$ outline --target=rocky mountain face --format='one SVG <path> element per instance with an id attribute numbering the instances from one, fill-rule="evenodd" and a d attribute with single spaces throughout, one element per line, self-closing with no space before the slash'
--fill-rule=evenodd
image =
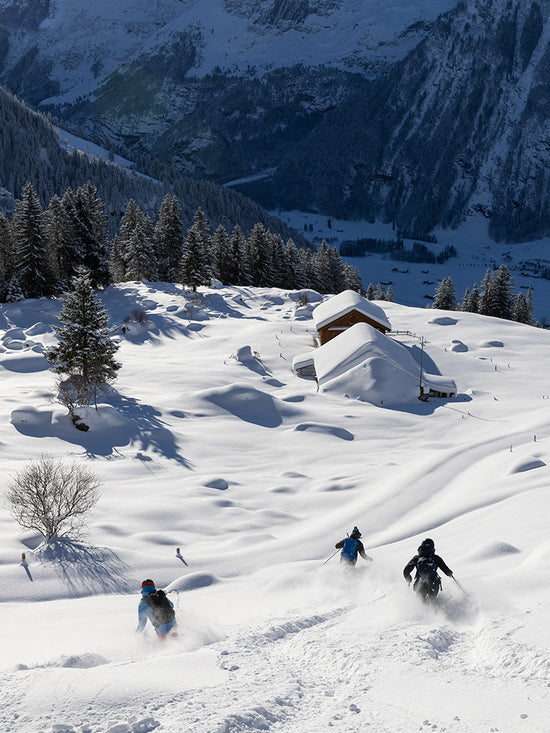
<path id="1" fill-rule="evenodd" d="M 356 0 L 177 0 L 98 2 L 89 8 L 77 0 L 0 0 L 0 82 L 30 102 L 59 116 L 78 133 L 127 155 L 150 154 L 174 166 L 179 172 L 220 182 L 254 178 L 238 187 L 265 205 L 312 208 L 334 216 L 379 218 L 422 233 L 438 225 L 454 227 L 470 212 L 478 211 L 489 217 L 492 236 L 514 242 L 550 234 L 548 169 L 550 165 L 549 0 L 472 0 L 386 4 Z"/>
<path id="2" fill-rule="evenodd" d="M 456 227 L 468 211 L 478 210 L 491 218 L 491 230 L 496 239 L 523 240 L 547 235 L 550 230 L 548 172 L 550 165 L 550 100 L 548 3 L 489 0 L 470 0 L 435 21 L 429 35 L 382 79 L 375 80 L 328 115 L 300 145 L 295 147 L 278 168 L 271 184 L 276 191 L 285 181 L 287 201 L 299 206 L 319 208 L 337 215 L 353 215 L 384 219 L 425 233 L 437 225 Z"/>

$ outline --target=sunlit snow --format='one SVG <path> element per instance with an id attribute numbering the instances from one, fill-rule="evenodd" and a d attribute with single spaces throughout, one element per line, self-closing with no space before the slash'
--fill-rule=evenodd
<path id="1" fill-rule="evenodd" d="M 317 391 L 316 381 L 293 373 L 293 357 L 315 350 L 314 292 L 308 306 L 286 290 L 221 287 L 185 295 L 176 285 L 128 283 L 107 288 L 101 296 L 122 343 L 117 356 L 123 365 L 113 390 L 83 414 L 90 431 L 77 431 L 53 396 L 54 380 L 41 353 L 53 341 L 59 302 L 43 299 L 0 306 L 0 444 L 3 494 L 13 474 L 42 453 L 85 463 L 102 480 L 101 499 L 91 514 L 86 540 L 40 548 L 40 536 L 20 529 L 3 503 L 0 513 L 1 650 L 0 730 L 16 733 L 105 733 L 278 731 L 288 733 L 445 731 L 455 733 L 547 731 L 550 696 L 550 562 L 548 468 L 550 457 L 548 362 L 550 358 L 550 334 L 544 330 L 474 314 L 442 312 L 378 301 L 392 325 L 395 348 L 415 354 L 423 337 L 425 370 L 455 380 L 458 394 L 455 398 L 419 401 L 414 390 L 397 404 L 368 402 L 339 391 Z M 403 580 L 402 569 L 428 535 L 462 587 L 445 577 L 438 608 L 424 608 Z M 144 636 L 135 635 L 140 584 L 148 576 L 165 589 L 175 604 L 180 634 L 178 641 L 158 642 L 150 626 Z M 358 525 L 372 564 L 360 560 L 354 573 L 344 572 L 333 545 Z M 146 312 L 147 322 L 131 320 L 137 309 Z"/>

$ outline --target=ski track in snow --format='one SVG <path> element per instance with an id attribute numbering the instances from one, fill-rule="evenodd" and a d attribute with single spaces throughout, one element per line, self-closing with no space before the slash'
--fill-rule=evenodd
<path id="1" fill-rule="evenodd" d="M 414 686 L 466 684 L 469 689 L 483 690 L 489 695 L 499 695 L 505 688 L 507 700 L 524 701 L 526 692 L 549 699 L 550 657 L 514 639 L 522 624 L 515 618 L 492 618 L 463 598 L 447 597 L 440 608 L 425 610 L 413 596 L 396 601 L 410 618 L 398 619 L 394 607 L 400 587 L 373 588 L 373 600 L 361 606 L 340 607 L 308 616 L 300 614 L 268 621 L 245 631 L 237 627 L 226 639 L 213 645 L 219 669 L 225 672 L 225 680 L 216 686 L 179 692 L 161 690 L 147 685 L 123 705 L 116 694 L 111 695 L 112 711 L 121 722 L 105 726 L 111 712 L 107 704 L 99 714 L 88 704 L 75 704 L 84 671 L 78 671 L 72 684 L 64 674 L 53 688 L 57 721 L 47 712 L 37 722 L 18 712 L 25 707 L 25 700 L 36 683 L 38 670 L 21 670 L 5 676 L 3 687 L 11 698 L 3 701 L 0 716 L 2 731 L 52 731 L 63 733 L 100 730 L 106 733 L 147 733 L 151 730 L 185 730 L 191 733 L 235 733 L 239 731 L 305 731 L 346 730 L 355 733 L 371 729 L 380 733 L 407 733 L 413 730 L 429 730 L 479 733 L 480 720 L 469 722 L 462 712 L 465 703 L 455 700 L 457 715 L 437 710 L 429 700 L 420 699 L 417 710 L 411 711 L 408 698 L 401 700 L 395 676 L 414 681 Z M 92 658 L 72 660 L 76 668 L 105 665 L 105 683 L 98 693 L 109 700 L 108 672 L 120 664 Z M 384 703 L 388 685 L 395 696 L 390 705 Z M 488 730 L 517 730 L 508 722 L 506 727 L 482 728 Z M 388 613 L 388 623 L 380 626 L 380 615 Z M 56 660 L 52 668 L 67 664 L 67 660 Z M 130 659 L 122 664 L 136 664 L 144 659 Z M 147 663 L 140 671 L 147 676 Z M 185 654 L 179 663 L 186 665 Z"/>

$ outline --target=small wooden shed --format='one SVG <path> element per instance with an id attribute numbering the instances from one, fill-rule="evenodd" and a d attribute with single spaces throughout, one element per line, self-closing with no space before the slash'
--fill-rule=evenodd
<path id="1" fill-rule="evenodd" d="M 366 323 L 385 334 L 391 330 L 391 325 L 383 309 L 352 290 L 346 290 L 323 302 L 313 310 L 312 317 L 319 336 L 319 340 L 322 345 L 357 323 Z"/>

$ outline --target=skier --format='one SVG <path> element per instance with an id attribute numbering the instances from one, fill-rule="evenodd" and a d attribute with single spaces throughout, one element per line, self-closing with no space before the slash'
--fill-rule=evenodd
<path id="1" fill-rule="evenodd" d="M 364 546 L 360 539 L 362 536 L 356 525 L 348 537 L 335 544 L 336 549 L 342 549 L 340 558 L 340 562 L 345 564 L 350 567 L 355 567 L 358 555 L 360 555 L 364 560 L 372 561 L 372 558 L 365 553 Z"/>
<path id="2" fill-rule="evenodd" d="M 430 538 L 425 538 L 418 548 L 418 554 L 413 557 L 407 564 L 403 570 L 403 574 L 409 586 L 412 580 L 411 573 L 415 568 L 416 574 L 413 585 L 413 589 L 417 592 L 424 601 L 432 600 L 436 598 L 441 588 L 441 580 L 437 572 L 439 569 L 448 576 L 452 577 L 453 573 L 440 556 L 436 555 L 434 541 Z"/>
<path id="3" fill-rule="evenodd" d="M 136 629 L 136 633 L 143 633 L 148 619 L 155 629 L 157 636 L 162 639 L 169 637 L 177 638 L 177 626 L 172 602 L 166 596 L 163 590 L 157 590 L 152 579 L 145 579 L 141 585 L 141 593 L 142 597 L 139 603 L 138 610 L 138 625 Z"/>

